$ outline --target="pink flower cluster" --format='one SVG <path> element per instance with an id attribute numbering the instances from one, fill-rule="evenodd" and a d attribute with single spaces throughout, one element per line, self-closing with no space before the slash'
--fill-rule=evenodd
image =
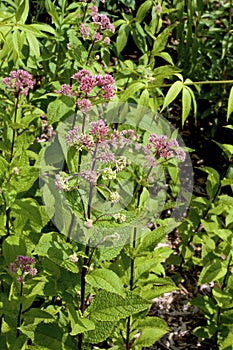
<path id="1" fill-rule="evenodd" d="M 111 43 L 110 42 L 110 38 L 104 34 L 108 30 L 113 33 L 115 32 L 115 28 L 111 22 L 110 21 L 109 17 L 103 14 L 99 14 L 97 6 L 93 6 L 91 7 L 91 11 L 90 13 L 92 21 L 92 25 L 94 25 L 94 35 L 92 29 L 92 34 L 90 28 L 92 28 L 92 26 L 85 25 L 84 23 L 81 23 L 79 27 L 80 34 L 85 38 L 89 38 L 88 37 L 94 41 L 100 41 L 104 38 L 104 42 L 107 44 Z M 104 0 L 101 1 L 104 3 Z"/>
<path id="2" fill-rule="evenodd" d="M 30 266 L 34 264 L 35 264 L 35 259 L 25 256 L 19 255 L 15 260 L 15 262 L 10 263 L 10 271 L 14 273 L 17 273 L 19 269 L 21 273 L 21 275 L 16 278 L 16 281 L 21 284 L 24 284 L 26 274 L 30 274 L 31 276 L 35 276 L 37 273 L 37 269 L 33 267 Z"/>
<path id="3" fill-rule="evenodd" d="M 31 89 L 32 89 L 34 85 L 33 79 L 32 75 L 27 72 L 27 71 L 20 69 L 16 71 L 11 71 L 9 77 L 6 77 L 2 79 L 2 84 L 6 85 L 6 86 L 16 94 L 21 94 L 25 96 L 27 96 L 30 88 Z"/>
<path id="4" fill-rule="evenodd" d="M 72 77 L 78 84 L 78 88 L 75 92 L 71 85 L 67 84 L 62 84 L 59 90 L 55 90 L 55 92 L 66 96 L 73 97 L 77 97 L 76 103 L 79 109 L 83 112 L 85 112 L 91 109 L 92 105 L 88 99 L 93 99 L 99 97 L 107 100 L 114 97 L 114 84 L 115 82 L 113 77 L 109 74 L 102 75 L 100 74 L 94 75 L 87 70 L 83 69 L 72 75 Z"/>
<path id="5" fill-rule="evenodd" d="M 159 135 L 151 134 L 148 139 L 148 143 L 144 148 L 144 150 L 149 166 L 155 166 L 155 162 L 157 158 L 163 158 L 168 159 L 176 157 L 178 160 L 183 161 L 185 160 L 185 154 L 184 150 L 180 147 L 179 146 L 178 142 L 174 139 L 168 140 L 167 136 L 165 135 Z"/>

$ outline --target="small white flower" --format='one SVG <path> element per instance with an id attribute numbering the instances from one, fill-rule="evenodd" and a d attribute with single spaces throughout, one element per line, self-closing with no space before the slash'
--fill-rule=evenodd
<path id="1" fill-rule="evenodd" d="M 79 259 L 76 254 L 77 253 L 73 253 L 73 254 L 69 256 L 69 261 L 75 263 L 77 263 Z"/>
<path id="2" fill-rule="evenodd" d="M 19 175 L 19 171 L 18 167 L 14 167 L 12 170 L 12 174 Z"/>
<path id="3" fill-rule="evenodd" d="M 120 195 L 116 192 L 111 192 L 110 197 L 110 199 L 111 203 L 115 203 L 119 202 L 120 198 Z"/>
<path id="4" fill-rule="evenodd" d="M 88 219 L 84 222 L 84 226 L 87 228 L 92 228 L 93 226 L 93 220 L 89 219 Z"/>

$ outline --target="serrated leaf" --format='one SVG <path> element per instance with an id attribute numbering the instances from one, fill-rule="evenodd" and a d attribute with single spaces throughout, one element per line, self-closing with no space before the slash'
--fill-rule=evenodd
<path id="1" fill-rule="evenodd" d="M 122 94 L 120 100 L 122 102 L 126 101 L 131 97 L 133 97 L 136 92 L 144 88 L 145 84 L 141 82 L 134 82 L 128 87 L 127 88 Z"/>
<path id="2" fill-rule="evenodd" d="M 91 331 L 87 332 L 87 337 L 88 341 L 94 344 L 100 343 L 101 342 L 105 340 L 109 337 L 110 337 L 113 331 L 116 326 L 117 322 L 112 321 L 104 322 L 98 320 L 98 321 L 95 322 L 95 329 Z"/>
<path id="3" fill-rule="evenodd" d="M 139 331 L 140 334 L 138 338 L 134 341 L 133 345 L 133 349 L 139 346 L 144 347 L 142 348 L 151 346 L 159 339 L 168 331 L 168 327 L 165 321 L 157 317 L 153 316 L 154 317 L 146 317 L 145 319 L 137 321 L 137 326 L 136 326 Z"/>
<path id="4" fill-rule="evenodd" d="M 124 299 L 122 296 L 105 291 L 102 290 L 96 295 L 91 305 L 88 310 L 90 314 L 91 318 L 93 318 L 102 321 L 117 321 L 128 317 L 132 315 L 145 310 L 148 309 L 151 304 L 148 301 L 129 291 L 126 292 L 126 296 Z"/>
<path id="5" fill-rule="evenodd" d="M 161 226 L 148 233 L 143 236 L 140 243 L 137 248 L 137 252 L 139 253 L 149 249 L 150 251 L 154 250 L 154 249 L 158 243 L 162 241 L 165 236 L 167 232 L 165 227 L 163 226 Z"/>
<path id="6" fill-rule="evenodd" d="M 172 85 L 169 89 L 165 97 L 162 109 L 161 111 L 163 111 L 171 102 L 175 100 L 175 99 L 181 91 L 183 87 L 183 82 L 179 81 L 174 82 Z"/>
<path id="7" fill-rule="evenodd" d="M 125 295 L 124 287 L 122 282 L 115 272 L 112 271 L 104 268 L 100 269 L 96 269 L 87 275 L 86 278 L 87 283 L 96 288 L 104 289 L 105 290 L 114 293 L 118 294 L 124 297 Z"/>
<path id="8" fill-rule="evenodd" d="M 71 105 L 72 103 L 70 100 L 68 106 L 62 99 L 58 99 L 58 100 L 51 102 L 48 106 L 47 112 L 48 122 L 50 124 L 52 124 L 60 120 L 64 115 L 70 111 L 72 111 Z M 67 99 L 66 101 L 68 102 Z"/>
<path id="9" fill-rule="evenodd" d="M 182 126 L 183 126 L 190 112 L 191 108 L 191 95 L 188 87 L 184 86 L 182 92 Z"/>
<path id="10" fill-rule="evenodd" d="M 32 324 L 31 325 L 23 326 L 19 327 L 19 328 L 22 333 L 27 335 L 29 339 L 31 339 L 36 345 L 43 346 L 47 349 L 55 350 L 63 350 L 63 339 L 62 341 L 63 332 L 61 328 L 55 324 L 40 324 L 36 325 Z"/>
<path id="11" fill-rule="evenodd" d="M 227 271 L 227 269 L 224 265 L 224 262 L 222 262 L 218 260 L 213 260 L 206 266 L 204 266 L 200 274 L 198 282 L 199 286 L 201 284 L 217 281 L 226 275 Z"/>
<path id="12" fill-rule="evenodd" d="M 229 120 L 230 116 L 233 111 L 233 87 L 231 87 L 231 88 L 228 100 L 227 113 L 227 121 Z"/>
<path id="13" fill-rule="evenodd" d="M 73 305 L 68 304 L 67 306 L 70 322 L 71 320 L 71 330 L 70 335 L 74 336 L 78 334 L 86 332 L 95 329 L 95 325 L 93 321 L 92 321 L 87 318 L 81 317 L 80 316 L 77 310 L 74 309 Z"/>

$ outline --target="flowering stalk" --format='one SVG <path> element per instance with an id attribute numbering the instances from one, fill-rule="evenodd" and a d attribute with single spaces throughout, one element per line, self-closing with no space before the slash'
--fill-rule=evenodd
<path id="1" fill-rule="evenodd" d="M 17 120 L 17 116 L 19 105 L 19 100 L 21 95 L 25 96 L 25 97 L 29 94 L 29 89 L 32 89 L 34 85 L 33 79 L 32 75 L 28 73 L 28 72 L 21 69 L 18 69 L 20 70 L 10 72 L 9 76 L 2 79 L 2 84 L 6 85 L 6 86 L 9 90 L 9 92 L 15 96 L 14 111 L 13 123 L 16 124 Z M 11 144 L 10 155 L 9 159 L 11 163 L 12 160 L 14 155 L 15 140 L 16 134 L 16 130 L 17 129 L 13 128 L 12 139 Z M 6 210 L 6 227 L 7 235 L 11 234 L 10 233 L 10 208 L 9 208 L 7 209 Z"/>
<path id="2" fill-rule="evenodd" d="M 18 255 L 14 262 L 10 262 L 10 271 L 13 273 L 17 274 L 16 282 L 20 284 L 20 295 L 19 293 L 20 299 L 21 299 L 23 295 L 23 286 L 25 282 L 25 279 L 26 275 L 31 275 L 32 277 L 36 275 L 37 273 L 37 269 L 31 266 L 36 263 L 34 259 L 27 256 Z M 19 310 L 17 320 L 17 326 L 16 337 L 20 337 L 19 336 L 20 333 L 19 328 L 21 324 L 22 310 L 22 306 L 23 308 L 22 302 L 20 302 Z"/>

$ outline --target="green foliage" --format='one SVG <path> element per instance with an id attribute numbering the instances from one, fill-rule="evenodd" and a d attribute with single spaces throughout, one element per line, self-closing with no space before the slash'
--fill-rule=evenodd
<path id="1" fill-rule="evenodd" d="M 11 71 L 22 69 L 32 73 L 34 86 L 25 96 L 0 81 L 0 305 L 0 336 L 1 350 L 32 349 L 89 349 L 103 342 L 113 349 L 139 350 L 151 346 L 169 331 L 165 321 L 148 313 L 153 299 L 177 289 L 177 282 L 195 266 L 198 271 L 197 289 L 207 285 L 211 290 L 210 296 L 200 293 L 191 301 L 205 316 L 206 324 L 192 330 L 195 336 L 214 340 L 220 350 L 228 350 L 232 347 L 233 329 L 232 323 L 233 267 L 233 204 L 232 137 L 225 140 L 226 130 L 232 133 L 233 89 L 228 86 L 232 81 L 232 2 L 174 1 L 130 1 L 126 0 L 95 2 L 101 14 L 108 14 L 117 32 L 107 31 L 112 40 L 108 46 L 104 40 L 93 40 L 96 27 L 92 20 L 90 5 L 84 2 L 56 1 L 2 0 L 0 6 L 0 60 L 1 80 Z M 128 215 L 125 226 L 113 220 L 112 214 L 94 223 L 98 227 L 95 232 L 88 227 L 84 230 L 73 222 L 74 214 L 65 208 L 66 200 L 78 218 L 83 218 L 83 207 L 89 202 L 83 191 L 66 192 L 60 207 L 61 234 L 52 224 L 56 213 L 55 208 L 61 199 L 57 191 L 50 191 L 49 185 L 52 181 L 48 174 L 40 172 L 45 156 L 49 170 L 56 172 L 64 154 L 54 147 L 50 156 L 46 151 L 52 135 L 52 128 L 60 127 L 67 117 L 79 119 L 78 109 L 77 96 L 57 96 L 62 84 L 71 84 L 70 77 L 81 68 L 97 75 L 108 73 L 115 77 L 116 102 L 125 102 L 126 111 L 118 112 L 120 118 L 126 120 L 139 137 L 142 147 L 152 127 L 152 116 L 162 113 L 176 123 L 193 149 L 194 172 L 204 177 L 202 195 L 195 192 L 186 215 L 175 232 L 181 237 L 176 253 L 164 243 L 170 230 L 178 224 L 166 219 L 174 205 L 180 189 L 179 166 L 171 160 L 157 164 L 157 172 L 153 179 L 161 188 L 154 200 L 150 200 L 149 185 L 140 168 L 128 163 L 127 172 L 118 175 L 119 185 L 123 192 L 124 214 Z M 203 131 L 202 145 L 209 141 L 219 149 L 221 159 L 209 164 L 207 155 L 199 155 L 200 139 L 192 143 L 192 130 Z M 128 223 L 152 204 L 162 216 L 151 221 L 156 228 L 141 233 L 140 218 L 134 226 Z M 62 174 L 68 177 L 77 171 L 87 152 L 69 148 Z M 20 272 L 14 272 L 14 261 L 21 255 L 35 258 L 36 277 L 25 272 L 23 284 L 19 280 Z M 115 191 L 117 181 L 112 181 L 111 188 L 107 180 L 99 188 L 95 198 L 104 206 L 110 190 Z M 104 228 L 109 246 L 102 248 L 97 236 L 95 246 L 89 246 L 91 238 Z M 120 246 L 112 246 L 115 228 L 131 238 L 130 242 L 123 238 Z M 180 275 L 170 276 L 167 272 L 169 263 L 178 268 Z M 90 29 L 90 35 L 82 35 L 80 29 L 81 22 Z M 162 176 L 168 180 L 168 191 L 163 195 Z M 92 95 L 93 113 L 96 117 L 99 106 Z M 64 150 L 68 148 L 62 135 L 57 135 Z M 43 204 L 40 187 L 48 196 L 49 200 Z M 132 113 L 127 107 L 129 102 L 138 106 Z M 156 133 L 163 134 L 163 125 L 158 123 Z M 82 245 L 71 238 L 83 235 Z M 90 213 L 99 220 L 98 209 Z M 204 167 L 195 160 L 204 157 Z M 165 201 L 164 208 L 160 208 L 161 199 Z M 127 203 L 132 191 L 134 197 Z M 128 156 L 132 164 L 134 155 Z M 120 122 L 116 127 L 121 131 Z M 76 184 L 77 175 L 72 183 Z"/>

